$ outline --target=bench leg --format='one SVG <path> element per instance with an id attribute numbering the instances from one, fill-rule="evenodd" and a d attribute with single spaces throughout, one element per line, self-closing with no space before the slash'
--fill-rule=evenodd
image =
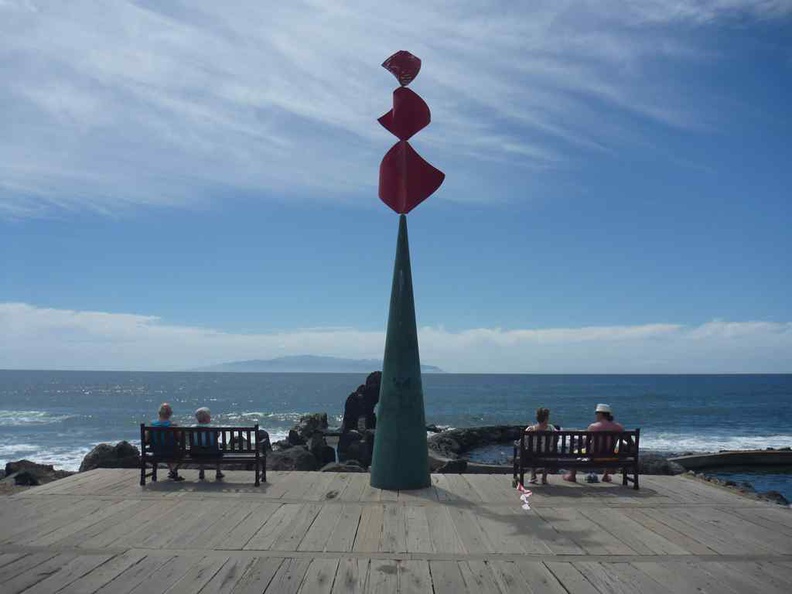
<path id="1" fill-rule="evenodd" d="M 266 458 L 261 459 L 261 481 L 265 483 L 267 482 L 266 471 Z"/>
<path id="2" fill-rule="evenodd" d="M 622 467 L 623 486 L 627 486 L 628 484 L 627 468 L 626 467 Z"/>
<path id="3" fill-rule="evenodd" d="M 151 478 L 152 482 L 157 482 L 158 478 L 157 477 L 158 464 L 159 463 L 155 462 L 153 464 L 153 468 Z"/>
<path id="4" fill-rule="evenodd" d="M 146 471 L 146 467 L 145 462 L 146 461 L 142 460 L 140 474 L 140 486 L 145 486 Z"/>
<path id="5" fill-rule="evenodd" d="M 634 477 L 633 481 L 634 483 L 634 488 L 635 490 L 639 490 L 639 478 L 638 469 L 636 465 L 634 472 Z"/>
<path id="6" fill-rule="evenodd" d="M 256 462 L 254 465 L 255 469 L 255 486 L 260 486 L 260 463 Z"/>

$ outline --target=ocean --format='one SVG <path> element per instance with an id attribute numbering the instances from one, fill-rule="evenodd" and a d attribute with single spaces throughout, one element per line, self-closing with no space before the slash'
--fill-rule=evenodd
<path id="1" fill-rule="evenodd" d="M 270 432 L 272 441 L 282 438 L 303 413 L 327 411 L 330 425 L 340 425 L 345 398 L 366 380 L 363 374 L 38 371 L 0 371 L 0 463 L 25 458 L 75 471 L 86 453 L 99 442 L 139 441 L 139 424 L 156 418 L 157 405 L 166 400 L 173 405 L 177 422 L 191 425 L 195 408 L 208 405 L 217 424 L 258 423 Z M 566 428 L 583 428 L 593 420 L 593 410 L 598 401 L 612 405 L 617 420 L 629 428 L 641 427 L 641 449 L 669 452 L 695 452 L 735 449 L 792 447 L 792 375 L 509 375 L 427 374 L 423 376 L 427 423 L 448 427 L 531 423 L 537 406 L 551 408 L 551 422 Z M 792 500 L 792 482 L 781 477 L 782 488 Z"/>

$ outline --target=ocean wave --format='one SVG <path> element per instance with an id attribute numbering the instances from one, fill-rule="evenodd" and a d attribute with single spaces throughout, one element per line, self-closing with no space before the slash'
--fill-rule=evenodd
<path id="1" fill-rule="evenodd" d="M 56 414 L 44 411 L 26 411 L 0 410 L 0 426 L 19 426 L 40 425 L 55 424 L 76 416 L 67 414 Z"/>
<path id="2" fill-rule="evenodd" d="M 781 434 L 771 435 L 740 436 L 692 434 L 664 433 L 654 434 L 642 431 L 640 443 L 641 449 L 678 452 L 710 452 L 722 450 L 745 450 L 792 447 L 792 435 L 785 435 Z"/>

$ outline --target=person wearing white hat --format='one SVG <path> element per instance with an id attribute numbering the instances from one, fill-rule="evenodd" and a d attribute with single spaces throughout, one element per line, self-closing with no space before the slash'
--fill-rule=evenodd
<path id="1" fill-rule="evenodd" d="M 588 426 L 587 431 L 611 431 L 620 432 L 624 431 L 624 427 L 619 423 L 614 421 L 612 410 L 608 404 L 598 403 L 595 410 L 596 421 Z M 576 471 L 574 469 L 562 477 L 565 481 L 576 482 Z M 602 479 L 603 482 L 611 482 L 609 470 L 605 468 Z"/>

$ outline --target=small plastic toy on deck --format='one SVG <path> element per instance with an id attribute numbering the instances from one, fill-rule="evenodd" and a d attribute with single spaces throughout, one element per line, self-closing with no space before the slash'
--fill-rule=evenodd
<path id="1" fill-rule="evenodd" d="M 382 375 L 377 423 L 371 468 L 371 486 L 391 490 L 416 489 L 430 486 L 424 405 L 409 251 L 406 214 L 435 192 L 443 182 L 445 175 L 427 162 L 413 149 L 408 140 L 431 122 L 430 109 L 421 97 L 407 87 L 421 69 L 421 60 L 407 51 L 399 51 L 387 59 L 382 65 L 398 79 L 400 86 L 393 92 L 393 108 L 379 119 L 379 123 L 399 139 L 381 161 L 379 176 L 379 198 L 400 216 Z"/>

